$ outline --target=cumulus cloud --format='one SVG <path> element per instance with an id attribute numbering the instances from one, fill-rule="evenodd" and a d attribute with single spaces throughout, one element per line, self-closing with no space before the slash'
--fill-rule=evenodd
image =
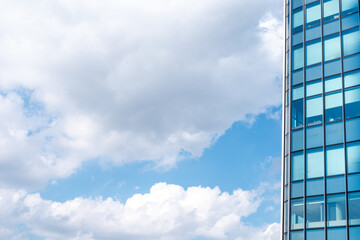
<path id="1" fill-rule="evenodd" d="M 0 185 L 33 188 L 41 187 L 49 180 L 69 176 L 87 159 L 98 159 L 119 164 L 136 161 L 151 161 L 158 167 L 172 167 L 185 152 L 197 157 L 235 122 L 266 111 L 281 103 L 281 59 L 280 55 L 281 1 L 275 0 L 215 0 L 181 1 L 159 0 L 152 1 L 140 0 L 123 1 L 103 0 L 23 1 L 3 1 L 0 11 L 0 102 L 1 106 L 0 148 L 7 151 L 0 151 Z"/>
<path id="2" fill-rule="evenodd" d="M 3 216 L 0 220 L 1 224 L 9 229 L 20 222 L 24 224 L 33 233 L 44 238 L 53 240 L 62 239 L 87 239 L 91 240 L 102 239 L 106 240 L 121 239 L 153 239 L 180 240 L 193 239 L 197 237 L 204 237 L 212 239 L 265 240 L 274 240 L 279 238 L 279 224 L 275 223 L 261 227 L 250 227 L 242 219 L 256 212 L 262 200 L 261 194 L 262 190 L 246 191 L 239 189 L 230 194 L 226 192 L 221 192 L 219 188 L 197 187 L 190 187 L 185 190 L 181 186 L 162 183 L 157 183 L 151 187 L 150 192 L 145 194 L 135 194 L 124 203 L 118 201 L 111 198 L 104 199 L 100 198 L 77 198 L 62 203 L 42 199 L 38 193 L 29 194 L 24 191 L 0 190 L 0 208 Z M 10 229 L 7 236 L 12 236 Z"/>

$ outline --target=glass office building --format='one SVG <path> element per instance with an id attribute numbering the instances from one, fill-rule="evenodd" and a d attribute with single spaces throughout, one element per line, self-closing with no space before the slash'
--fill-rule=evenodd
<path id="1" fill-rule="evenodd" d="M 282 234 L 282 240 L 360 240 L 360 42 L 359 19 L 359 0 L 285 0 L 285 43 L 284 96 L 283 161 Z"/>

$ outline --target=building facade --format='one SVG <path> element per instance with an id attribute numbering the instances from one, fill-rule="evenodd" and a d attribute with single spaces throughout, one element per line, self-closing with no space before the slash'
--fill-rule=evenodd
<path id="1" fill-rule="evenodd" d="M 285 35 L 284 102 L 283 153 L 282 240 L 360 240 L 360 42 L 359 19 L 359 0 L 285 0 Z"/>

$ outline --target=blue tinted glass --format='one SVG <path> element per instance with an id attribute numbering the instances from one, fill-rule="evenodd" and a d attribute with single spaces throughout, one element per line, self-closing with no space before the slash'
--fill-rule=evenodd
<path id="1" fill-rule="evenodd" d="M 293 102 L 292 103 L 292 127 L 293 129 L 299 127 L 303 126 L 303 100 L 301 99 L 302 100 L 297 100 Z"/>
<path id="2" fill-rule="evenodd" d="M 324 51 L 325 61 L 331 60 L 334 59 L 339 58 L 341 54 L 340 45 L 340 39 L 339 34 L 335 34 L 324 38 Z"/>
<path id="3" fill-rule="evenodd" d="M 291 198 L 296 198 L 305 196 L 304 195 L 304 188 L 303 181 L 299 182 L 296 182 L 291 184 Z"/>
<path id="4" fill-rule="evenodd" d="M 347 161 L 348 173 L 353 173 L 360 172 L 360 142 L 356 142 L 352 143 L 348 143 L 347 146 Z"/>
<path id="5" fill-rule="evenodd" d="M 303 42 L 303 33 L 302 31 L 294 34 L 293 33 L 292 42 L 293 40 L 293 45 L 295 45 L 299 44 Z"/>
<path id="6" fill-rule="evenodd" d="M 346 228 L 337 228 L 329 229 L 328 227 L 327 234 L 328 232 L 327 236 L 327 240 L 346 240 Z"/>
<path id="7" fill-rule="evenodd" d="M 338 0 L 324 0 L 323 15 L 325 21 L 328 20 L 335 18 L 333 17 L 339 14 L 339 4 Z"/>
<path id="8" fill-rule="evenodd" d="M 346 141 L 351 142 L 349 141 L 353 141 L 360 140 L 360 118 L 356 118 L 356 119 L 347 120 L 346 123 Z"/>
<path id="9" fill-rule="evenodd" d="M 318 81 L 313 81 L 306 84 L 306 96 L 311 96 L 315 95 L 320 94 L 322 93 L 323 85 L 321 80 L 316 80 Z"/>
<path id="10" fill-rule="evenodd" d="M 324 175 L 324 156 L 323 149 L 321 148 L 317 148 L 319 149 L 308 150 L 306 154 L 306 163 L 307 169 L 306 174 L 307 178 L 312 178 L 323 177 Z"/>
<path id="11" fill-rule="evenodd" d="M 309 240 L 323 240 L 324 238 L 324 229 L 318 229 L 314 230 L 307 230 L 306 233 L 306 239 Z"/>
<path id="12" fill-rule="evenodd" d="M 304 63 L 304 56 L 302 44 L 301 46 L 295 47 L 293 48 L 292 59 L 292 70 L 295 70 L 303 67 Z"/>
<path id="13" fill-rule="evenodd" d="M 358 5 L 358 0 L 341 0 L 342 13 L 343 12 L 348 12 L 357 11 Z"/>
<path id="14" fill-rule="evenodd" d="M 302 29 L 303 23 L 303 11 L 302 9 L 298 9 L 300 10 L 293 11 L 292 23 L 292 27 L 293 31 L 296 31 Z"/>
<path id="15" fill-rule="evenodd" d="M 328 124 L 325 126 L 326 134 L 326 145 L 330 145 L 340 143 L 344 142 L 343 141 L 343 122 L 338 122 L 336 123 Z"/>
<path id="16" fill-rule="evenodd" d="M 343 145 L 338 145 L 334 146 L 328 147 L 326 149 L 326 168 L 327 176 L 337 175 L 346 173 L 345 172 L 345 161 L 344 150 Z"/>
<path id="17" fill-rule="evenodd" d="M 306 64 L 309 65 L 310 65 L 321 62 L 322 60 L 322 47 L 321 42 L 320 40 L 316 40 L 306 44 Z"/>
<path id="18" fill-rule="evenodd" d="M 347 72 L 349 73 L 344 74 L 344 83 L 345 87 L 349 87 L 353 86 L 358 85 L 360 84 L 360 70 L 356 70 L 358 71 Z"/>
<path id="19" fill-rule="evenodd" d="M 336 21 L 332 21 L 324 24 L 323 27 L 324 36 L 339 32 L 339 20 L 334 20 Z"/>
<path id="20" fill-rule="evenodd" d="M 318 197 L 308 197 L 306 203 L 306 219 L 307 227 L 310 228 L 314 228 L 323 227 L 324 225 L 324 198 L 325 197 L 322 196 Z"/>
<path id="21" fill-rule="evenodd" d="M 360 189 L 360 174 L 350 174 L 352 175 L 348 175 L 348 191 L 359 191 Z"/>
<path id="22" fill-rule="evenodd" d="M 344 56 L 360 52 L 360 35 L 359 28 L 355 28 L 347 31 L 343 33 L 343 52 Z"/>
<path id="23" fill-rule="evenodd" d="M 306 138 L 307 144 L 306 142 L 306 147 L 309 148 L 319 147 L 323 145 L 323 129 L 322 125 L 314 127 L 309 128 L 308 127 L 306 131 L 307 133 Z"/>
<path id="24" fill-rule="evenodd" d="M 298 7 L 302 6 L 303 2 L 303 0 L 292 0 L 292 8 L 294 9 Z"/>
<path id="25" fill-rule="evenodd" d="M 341 64 L 340 60 L 336 60 L 334 61 L 328 62 L 324 64 L 324 75 L 327 76 L 333 75 L 337 74 L 341 72 Z"/>
<path id="26" fill-rule="evenodd" d="M 344 67 L 344 71 L 350 71 L 355 69 L 360 68 L 360 54 L 355 54 L 357 55 L 350 56 L 346 58 L 345 57 L 343 61 Z"/>
<path id="27" fill-rule="evenodd" d="M 347 16 L 342 19 L 342 29 L 345 30 L 359 25 L 359 15 L 357 14 L 354 14 Z"/>
<path id="28" fill-rule="evenodd" d="M 321 64 L 319 65 L 308 67 L 307 66 L 306 73 L 306 81 L 310 81 L 312 80 L 321 78 L 322 74 L 322 69 L 320 68 L 322 68 Z"/>
<path id="29" fill-rule="evenodd" d="M 298 86 L 294 87 L 293 86 L 292 93 L 292 99 L 293 101 L 296 100 L 300 99 L 304 97 L 304 92 L 303 85 Z"/>
<path id="30" fill-rule="evenodd" d="M 290 236 L 290 240 L 303 240 L 304 238 L 304 236 L 303 231 L 295 231 L 291 232 Z"/>
<path id="31" fill-rule="evenodd" d="M 292 133 L 291 146 L 292 144 L 291 150 L 294 151 L 302 150 L 303 148 L 303 130 L 301 129 L 299 130 L 293 131 Z"/>
<path id="32" fill-rule="evenodd" d="M 322 37 L 321 36 L 321 30 L 320 26 L 315 26 L 317 27 L 314 27 L 306 29 L 306 41 L 312 40 L 318 38 Z"/>
<path id="33" fill-rule="evenodd" d="M 359 87 L 355 87 L 350 89 L 345 90 L 345 117 L 347 118 L 351 118 L 355 117 L 360 116 L 360 85 Z"/>
<path id="34" fill-rule="evenodd" d="M 332 93 L 326 94 L 325 99 L 325 122 L 329 122 L 341 120 L 342 118 L 342 107 L 343 103 L 342 92 L 334 92 L 336 93 Z"/>
<path id="35" fill-rule="evenodd" d="M 304 177 L 304 157 L 302 152 L 298 152 L 300 153 L 293 153 L 291 156 L 291 180 L 293 181 L 302 180 Z"/>
<path id="36" fill-rule="evenodd" d="M 306 119 L 307 125 L 311 125 L 318 124 L 322 123 L 323 105 L 323 100 L 322 96 L 318 96 L 316 97 L 308 98 L 306 101 Z"/>
<path id="37" fill-rule="evenodd" d="M 337 75 L 335 76 L 329 77 L 325 79 L 325 92 L 327 92 L 337 90 L 342 88 L 342 82 L 341 75 Z"/>
<path id="38" fill-rule="evenodd" d="M 328 194 L 332 193 L 336 193 L 345 192 L 345 180 L 344 176 L 339 176 L 335 177 L 328 177 L 327 180 L 327 192 Z"/>
<path id="39" fill-rule="evenodd" d="M 327 220 L 328 218 L 327 225 L 328 227 L 341 226 L 345 226 L 346 224 L 346 215 L 345 194 L 339 194 L 335 195 L 328 195 L 327 198 Z"/>
<path id="40" fill-rule="evenodd" d="M 291 201 L 291 228 L 292 230 L 305 228 L 304 227 L 304 212 L 303 207 L 304 209 L 304 204 L 303 199 L 297 199 Z"/>
<path id="41" fill-rule="evenodd" d="M 322 179 L 313 179 L 311 180 L 307 180 L 306 185 L 307 196 L 316 195 L 320 195 L 324 193 L 324 180 Z"/>
<path id="42" fill-rule="evenodd" d="M 360 192 L 355 192 L 357 193 L 349 193 L 348 195 L 348 199 L 349 217 L 349 225 L 356 225 L 360 224 L 360 213 L 359 209 L 360 205 Z M 360 230 L 359 228 L 358 233 L 360 234 Z M 360 238 L 353 238 L 356 239 L 360 239 Z M 359 235 L 356 236 L 360 237 L 360 235 Z M 350 235 L 351 237 L 351 234 Z"/>
<path id="43" fill-rule="evenodd" d="M 316 3 L 307 5 L 306 10 L 306 20 L 307 26 L 315 25 L 320 23 L 321 13 L 321 8 L 319 2 Z"/>
<path id="44" fill-rule="evenodd" d="M 303 82 L 303 70 L 298 70 L 300 71 L 293 72 L 292 75 L 292 85 L 296 85 Z"/>

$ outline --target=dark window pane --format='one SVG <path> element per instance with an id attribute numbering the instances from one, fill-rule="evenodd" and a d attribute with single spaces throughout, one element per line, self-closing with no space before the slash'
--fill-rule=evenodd
<path id="1" fill-rule="evenodd" d="M 332 21 L 324 24 L 323 27 L 324 36 L 329 35 L 334 33 L 339 32 L 339 20 L 334 20 L 336 21 Z"/>
<path id="2" fill-rule="evenodd" d="M 324 180 L 322 179 L 315 179 L 311 180 L 307 180 L 307 187 L 306 185 L 307 196 L 315 195 L 319 195 L 324 193 Z"/>
<path id="3" fill-rule="evenodd" d="M 293 131 L 292 134 L 291 145 L 291 150 L 294 151 L 302 150 L 303 148 L 303 130 L 301 129 L 302 130 Z"/>
<path id="4" fill-rule="evenodd" d="M 304 195 L 304 188 L 303 181 L 299 182 L 296 182 L 291 184 L 291 198 L 296 198 L 305 196 Z"/>
<path id="5" fill-rule="evenodd" d="M 360 142 L 356 142 L 352 143 L 348 143 L 347 146 L 347 163 L 348 173 L 355 173 L 360 172 Z"/>
<path id="6" fill-rule="evenodd" d="M 292 75 L 292 85 L 296 85 L 303 82 L 303 70 L 298 70 L 300 71 L 293 72 Z"/>
<path id="7" fill-rule="evenodd" d="M 319 147 L 323 145 L 323 126 L 321 125 L 322 126 L 310 127 L 312 128 L 307 128 L 306 143 L 306 147 L 309 148 Z"/>
<path id="8" fill-rule="evenodd" d="M 345 90 L 345 117 L 347 118 L 351 118 L 355 117 L 360 116 L 360 87 L 356 87 L 349 89 Z"/>
<path id="9" fill-rule="evenodd" d="M 328 76 L 338 74 L 341 72 L 341 64 L 340 60 L 336 60 L 334 61 L 328 62 L 324 64 L 324 72 L 325 76 Z"/>
<path id="10" fill-rule="evenodd" d="M 292 44 L 293 46 L 299 44 L 303 42 L 303 31 L 299 31 L 301 32 L 298 32 L 294 34 L 293 35 L 292 39 L 293 43 Z"/>
<path id="11" fill-rule="evenodd" d="M 343 18 L 342 21 L 342 29 L 345 30 L 356 26 L 359 25 L 359 16 L 356 12 L 355 14 L 350 15 Z"/>
<path id="12" fill-rule="evenodd" d="M 313 28 L 306 29 L 305 36 L 306 34 L 306 41 L 308 41 L 318 38 L 322 37 L 321 36 L 321 30 L 320 26 L 315 26 L 317 27 L 311 27 Z"/>
<path id="13" fill-rule="evenodd" d="M 302 99 L 300 100 L 299 100 L 292 102 L 292 129 L 297 128 L 303 126 L 303 99 Z"/>
<path id="14" fill-rule="evenodd" d="M 360 174 L 350 174 L 352 175 L 348 175 L 348 191 L 359 191 L 360 189 Z"/>
<path id="15" fill-rule="evenodd" d="M 319 65 L 308 67 L 307 66 L 306 73 L 306 81 L 309 81 L 321 78 L 322 74 L 322 66 L 320 63 Z"/>
<path id="16" fill-rule="evenodd" d="M 324 197 L 322 196 L 320 197 L 311 197 L 307 198 L 306 207 L 306 219 L 307 227 L 310 228 L 314 228 L 323 227 L 324 225 Z"/>
<path id="17" fill-rule="evenodd" d="M 346 225 L 346 221 L 345 194 L 339 194 L 335 195 L 331 195 L 327 196 L 327 215 L 328 221 L 327 223 L 328 227 L 340 226 L 344 226 Z"/>
<path id="18" fill-rule="evenodd" d="M 336 93 L 332 93 L 326 94 L 325 99 L 325 122 L 329 122 L 341 120 L 342 118 L 342 109 L 343 101 L 342 92 L 334 92 Z"/>
<path id="19" fill-rule="evenodd" d="M 294 9 L 298 7 L 302 6 L 303 2 L 303 0 L 292 0 L 292 9 Z"/>
<path id="20" fill-rule="evenodd" d="M 356 119 L 347 120 L 346 123 L 346 140 L 347 142 L 360 140 L 360 118 L 356 118 Z"/>
<path id="21" fill-rule="evenodd" d="M 356 192 L 354 193 L 349 193 L 348 195 L 349 221 L 349 225 L 356 225 L 360 224 L 360 210 L 359 212 L 360 206 L 360 192 Z M 360 238 L 360 235 L 359 236 Z"/>
<path id="22" fill-rule="evenodd" d="M 339 176 L 335 177 L 328 177 L 327 180 L 327 192 L 328 194 L 332 193 L 336 193 L 345 192 L 345 180 L 344 176 Z"/>
<path id="23" fill-rule="evenodd" d="M 342 143 L 343 141 L 343 122 L 335 122 L 337 123 L 326 124 L 325 128 L 326 132 L 326 144 L 329 145 L 333 144 Z"/>

